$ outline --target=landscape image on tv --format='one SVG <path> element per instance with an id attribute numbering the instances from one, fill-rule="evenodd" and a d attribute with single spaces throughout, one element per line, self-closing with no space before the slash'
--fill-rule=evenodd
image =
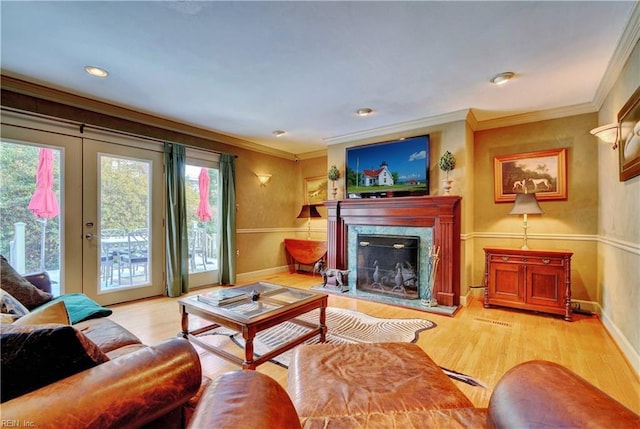
<path id="1" fill-rule="evenodd" d="M 427 195 L 429 191 L 429 135 L 424 135 L 405 139 L 349 148 L 346 151 L 346 198 L 372 198 L 417 195 Z"/>

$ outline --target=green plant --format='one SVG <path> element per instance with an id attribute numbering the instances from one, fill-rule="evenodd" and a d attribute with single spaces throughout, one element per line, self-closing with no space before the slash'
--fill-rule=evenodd
<path id="1" fill-rule="evenodd" d="M 445 171 L 447 175 L 447 180 L 448 178 L 448 173 L 455 168 L 455 162 L 456 164 L 455 158 L 451 152 L 447 151 L 442 155 L 442 156 L 439 161 L 439 168 L 444 171 Z"/>
<path id="2" fill-rule="evenodd" d="M 335 165 L 332 165 L 329 170 L 327 176 L 329 180 L 333 181 L 338 180 L 340 176 L 340 172 L 339 171 Z"/>

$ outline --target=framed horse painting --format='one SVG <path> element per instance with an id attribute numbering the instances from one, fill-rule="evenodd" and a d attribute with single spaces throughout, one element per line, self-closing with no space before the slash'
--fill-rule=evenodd
<path id="1" fill-rule="evenodd" d="M 567 200 L 567 165 L 566 148 L 561 148 L 534 152 L 499 156 L 494 157 L 494 202 L 513 202 L 517 193 L 535 193 L 538 201 L 553 200 Z"/>
<path id="2" fill-rule="evenodd" d="M 328 199 L 327 182 L 327 176 L 320 176 L 316 177 L 304 178 L 304 204 L 320 204 L 324 201 Z"/>

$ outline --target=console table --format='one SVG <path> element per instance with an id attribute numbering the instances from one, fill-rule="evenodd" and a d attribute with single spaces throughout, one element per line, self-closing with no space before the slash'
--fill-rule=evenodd
<path id="1" fill-rule="evenodd" d="M 327 242 L 323 241 L 299 239 L 284 239 L 284 242 L 287 255 L 287 262 L 290 268 L 290 272 L 295 272 L 295 263 L 307 265 L 314 265 L 319 260 L 324 258 L 327 253 Z"/>
<path id="2" fill-rule="evenodd" d="M 484 248 L 485 254 L 485 276 L 484 307 L 488 308 L 492 305 L 504 306 L 562 315 L 566 321 L 572 321 L 571 300 L 571 262 L 572 252 L 548 250 L 529 250 L 498 248 Z"/>

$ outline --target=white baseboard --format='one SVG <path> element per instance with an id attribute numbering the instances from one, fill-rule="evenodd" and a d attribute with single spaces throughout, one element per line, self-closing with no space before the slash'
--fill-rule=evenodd
<path id="1" fill-rule="evenodd" d="M 640 377 L 640 354 L 636 351 L 623 334 L 605 312 L 600 311 L 600 318 L 605 328 L 611 336 L 616 344 L 620 349 L 622 353 L 635 373 L 636 377 Z"/>
<path id="2" fill-rule="evenodd" d="M 243 281 L 250 280 L 263 276 L 274 275 L 283 272 L 289 272 L 289 268 L 286 264 L 285 266 L 275 267 L 270 268 L 262 270 L 255 271 L 243 273 L 236 276 L 236 281 L 239 282 Z"/>

